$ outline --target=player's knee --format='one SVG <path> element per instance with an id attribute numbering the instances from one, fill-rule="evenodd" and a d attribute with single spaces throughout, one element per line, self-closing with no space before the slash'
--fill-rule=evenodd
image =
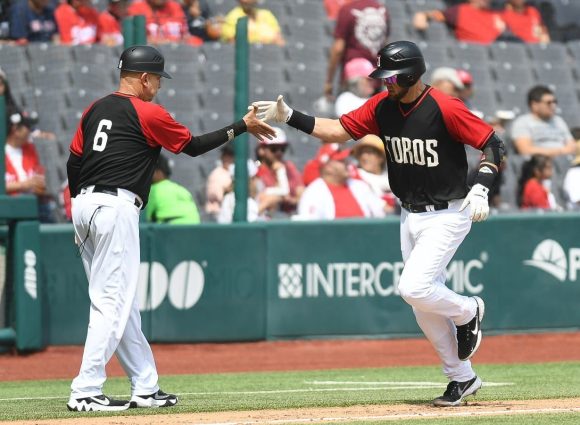
<path id="1" fill-rule="evenodd" d="M 402 279 L 400 280 L 398 288 L 400 296 L 409 304 L 412 305 L 418 300 L 425 296 L 424 291 L 421 285 L 411 281 Z"/>

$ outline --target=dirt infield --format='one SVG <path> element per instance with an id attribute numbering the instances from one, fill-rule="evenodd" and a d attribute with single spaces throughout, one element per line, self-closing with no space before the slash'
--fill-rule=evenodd
<path id="1" fill-rule="evenodd" d="M 160 375 L 256 371 L 309 370 L 343 368 L 384 367 L 402 365 L 438 365 L 438 360 L 430 344 L 424 339 L 402 339 L 398 340 L 325 340 L 210 344 L 168 345 L 153 345 L 158 370 Z M 568 333 L 559 333 L 489 336 L 485 337 L 476 357 L 476 363 L 517 363 L 571 361 L 580 361 L 580 332 Z M 0 381 L 50 379 L 72 379 L 78 372 L 82 355 L 82 347 L 68 347 L 50 347 L 42 352 L 22 356 L 10 355 L 0 355 Z M 108 376 L 125 376 L 117 360 L 113 359 L 107 368 Z"/>
<path id="2" fill-rule="evenodd" d="M 470 417 L 485 416 L 559 413 L 570 412 L 580 412 L 580 399 L 553 400 L 512 401 L 508 402 L 472 402 L 466 406 L 450 408 L 440 408 L 403 404 L 382 406 L 380 405 L 333 408 L 310 408 L 286 410 L 270 410 L 231 412 L 224 412 L 146 416 L 85 417 L 80 416 L 72 419 L 48 420 L 39 420 L 32 422 L 36 425 L 60 425 L 65 424 L 94 425 L 148 425 L 152 424 L 167 425 L 191 425 L 195 424 L 216 425 L 234 424 L 247 425 L 275 425 L 299 423 L 317 423 L 367 421 L 399 421 L 408 419 Z M 11 425 L 30 425 L 31 421 L 23 422 L 11 422 Z"/>
<path id="3" fill-rule="evenodd" d="M 395 340 L 328 340 L 178 345 L 153 345 L 159 371 L 161 375 L 255 371 L 306 370 L 394 366 L 399 365 L 438 365 L 438 360 L 428 342 L 423 339 Z M 357 421 L 399 421 L 409 419 L 471 416 L 486 416 L 572 412 L 580 413 L 580 399 L 511 401 L 507 402 L 477 402 L 476 398 L 466 406 L 448 409 L 403 404 L 383 406 L 356 406 L 341 408 L 328 408 L 180 414 L 102 417 L 79 416 L 69 420 L 58 420 L 9 422 L 13 425 L 36 424 L 40 425 L 63 424 L 130 425 L 219 424 L 268 425 Z M 477 354 L 476 363 L 524 363 L 580 360 L 580 332 L 563 333 L 487 336 Z M 82 354 L 82 347 L 51 347 L 42 352 L 26 355 L 0 355 L 0 381 L 42 379 L 72 379 L 78 371 Z M 124 376 L 123 371 L 115 358 L 107 368 L 109 376 Z"/>

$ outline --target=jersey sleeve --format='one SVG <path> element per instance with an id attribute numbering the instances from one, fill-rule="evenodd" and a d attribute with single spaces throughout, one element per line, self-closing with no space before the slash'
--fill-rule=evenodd
<path id="1" fill-rule="evenodd" d="M 173 153 L 177 154 L 181 152 L 185 146 L 193 138 L 188 128 L 174 120 L 171 116 L 162 106 L 148 102 L 139 101 L 136 99 L 132 99 L 134 106 L 138 113 L 143 133 L 149 145 L 156 147 L 161 146 Z"/>
<path id="2" fill-rule="evenodd" d="M 355 140 L 370 134 L 380 136 L 376 118 L 376 110 L 380 102 L 388 97 L 388 92 L 382 92 L 368 99 L 361 107 L 341 116 L 339 119 L 343 127 L 351 136 Z"/>
<path id="3" fill-rule="evenodd" d="M 444 122 L 448 132 L 455 140 L 481 150 L 493 132 L 493 128 L 488 124 L 473 114 L 465 105 L 461 100 L 446 95 L 433 89 L 431 94 L 439 106 L 442 113 Z"/>

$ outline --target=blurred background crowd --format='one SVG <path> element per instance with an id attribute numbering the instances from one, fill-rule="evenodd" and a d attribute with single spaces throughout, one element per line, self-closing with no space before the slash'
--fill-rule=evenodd
<path id="1" fill-rule="evenodd" d="M 580 1 L 570 0 L 144 0 L 0 0 L 0 91 L 7 101 L 6 186 L 9 194 L 35 193 L 42 222 L 63 222 L 71 219 L 65 167 L 69 144 L 83 110 L 95 99 L 116 89 L 118 78 L 116 66 L 123 44 L 122 21 L 126 16 L 145 15 L 148 43 L 157 45 L 166 57 L 166 68 L 174 78 L 165 82 L 156 100 L 195 134 L 223 127 L 234 120 L 234 51 L 235 23 L 240 16 L 249 16 L 250 66 L 250 100 L 273 100 L 281 93 L 292 107 L 317 116 L 337 117 L 358 107 L 383 88 L 367 77 L 373 69 L 377 50 L 390 41 L 406 39 L 417 42 L 425 55 L 428 69 L 423 81 L 461 100 L 476 114 L 490 123 L 507 144 L 507 158 L 490 202 L 494 213 L 523 211 L 563 211 L 580 209 Z M 382 140 L 370 135 L 343 148 L 321 142 L 285 126 L 273 141 L 250 140 L 248 217 L 250 221 L 285 219 L 299 220 L 380 217 L 400 213 L 400 207 L 389 187 Z M 234 208 L 233 183 L 234 155 L 231 145 L 197 159 L 168 154 L 160 159 L 145 216 L 150 221 L 169 223 L 231 222 Z M 467 147 L 469 167 L 474 171 L 481 154 Z"/>

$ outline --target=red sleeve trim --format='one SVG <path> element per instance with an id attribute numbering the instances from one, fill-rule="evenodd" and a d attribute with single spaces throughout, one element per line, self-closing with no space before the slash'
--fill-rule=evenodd
<path id="1" fill-rule="evenodd" d="M 469 145 L 477 149 L 481 150 L 494 131 L 491 126 L 473 114 L 465 105 L 461 100 L 447 95 L 433 88 L 430 93 L 441 111 L 446 128 L 450 135 L 458 142 Z"/>
<path id="2" fill-rule="evenodd" d="M 148 144 L 153 147 L 161 146 L 173 153 L 179 154 L 190 141 L 192 136 L 188 128 L 174 120 L 168 112 L 160 105 L 147 102 L 135 97 L 131 97 L 131 102 L 137 112 L 143 134 Z"/>
<path id="3" fill-rule="evenodd" d="M 70 145 L 69 151 L 79 157 L 82 157 L 83 149 L 84 145 L 83 122 L 85 117 L 87 113 L 93 106 L 95 102 L 92 102 L 83 112 L 82 116 L 77 127 L 77 129 L 73 138 Z"/>
<path id="4" fill-rule="evenodd" d="M 376 109 L 379 103 L 388 97 L 388 92 L 382 92 L 368 99 L 361 107 L 341 116 L 339 120 L 344 129 L 349 133 L 354 140 L 357 140 L 367 135 L 372 134 L 380 136 L 378 125 L 376 121 Z"/>

